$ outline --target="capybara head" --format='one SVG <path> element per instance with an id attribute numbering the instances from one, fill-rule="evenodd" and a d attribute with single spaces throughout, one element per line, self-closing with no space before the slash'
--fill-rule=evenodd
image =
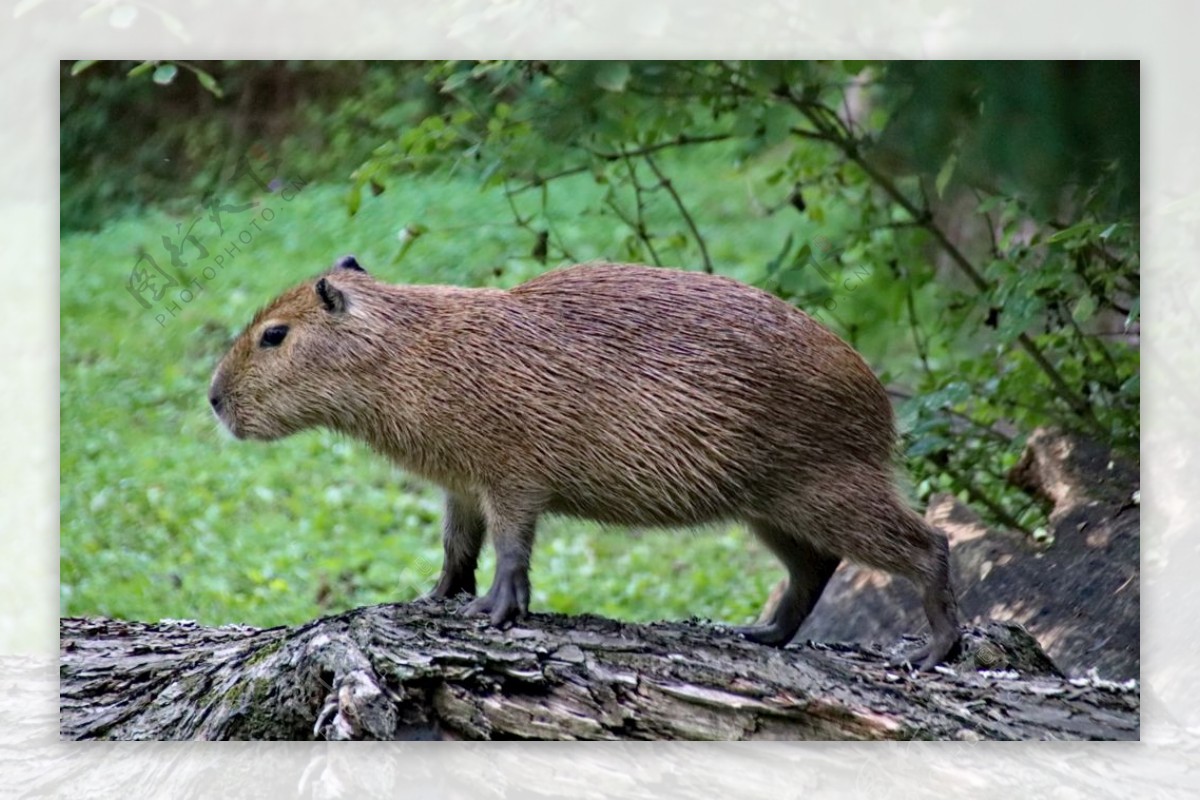
<path id="1" fill-rule="evenodd" d="M 375 283 L 352 256 L 343 257 L 328 272 L 289 290 L 259 312 L 242 332 L 215 370 L 208 398 L 215 414 L 236 438 L 274 440 L 314 426 L 330 425 L 351 413 L 353 404 L 348 381 L 362 359 L 361 341 L 364 335 L 363 309 L 356 309 L 355 290 Z"/>

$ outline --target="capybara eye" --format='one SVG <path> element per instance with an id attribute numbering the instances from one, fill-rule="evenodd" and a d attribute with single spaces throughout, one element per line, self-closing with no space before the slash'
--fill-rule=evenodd
<path id="1" fill-rule="evenodd" d="M 263 332 L 260 344 L 263 347 L 275 347 L 282 343 L 288 332 L 288 326 L 284 325 L 279 325 L 270 327 Z"/>

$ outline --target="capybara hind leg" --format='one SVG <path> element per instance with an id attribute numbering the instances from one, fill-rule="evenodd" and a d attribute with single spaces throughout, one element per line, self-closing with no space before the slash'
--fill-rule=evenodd
<path id="1" fill-rule="evenodd" d="M 791 641 L 818 601 L 825 586 L 841 561 L 839 557 L 830 555 L 818 550 L 805 540 L 780 529 L 767 525 L 754 525 L 753 529 L 757 535 L 783 562 L 788 571 L 787 587 L 768 619 L 761 624 L 736 628 L 737 633 L 752 641 L 769 645 L 783 646 Z"/>
<path id="2" fill-rule="evenodd" d="M 944 536 L 930 528 L 929 532 L 932 540 L 930 561 L 933 565 L 923 579 L 923 605 L 931 627 L 930 639 L 926 644 L 894 661 L 895 664 L 907 664 L 916 665 L 920 671 L 929 671 L 955 654 L 960 644 L 961 635 L 958 625 L 957 606 L 950 582 L 948 544 Z M 917 582 L 921 585 L 922 579 L 917 578 Z"/>
<path id="3" fill-rule="evenodd" d="M 425 598 L 447 598 L 463 593 L 474 595 L 476 591 L 476 570 L 478 558 L 486 532 L 486 522 L 482 511 L 474 498 L 447 492 L 443 525 L 443 537 L 444 559 L 441 576 L 435 588 Z"/>
<path id="4" fill-rule="evenodd" d="M 492 584 L 487 593 L 468 604 L 464 612 L 469 615 L 488 614 L 492 625 L 499 626 L 512 622 L 527 613 L 530 596 L 529 566 L 536 525 L 536 513 L 503 502 L 485 501 L 484 505 L 488 530 L 491 535 L 496 554 L 496 569 Z"/>
<path id="5" fill-rule="evenodd" d="M 921 670 L 929 670 L 953 654 L 960 640 L 956 602 L 950 579 L 949 551 L 946 537 L 926 522 L 893 493 L 887 493 L 878 499 L 875 507 L 869 507 L 868 519 L 848 531 L 846 556 L 869 566 L 879 568 L 912 581 L 922 593 L 923 605 L 931 630 L 930 639 L 926 645 L 895 662 L 919 665 Z"/>
<path id="6" fill-rule="evenodd" d="M 912 581 L 922 593 L 924 607 L 931 629 L 931 636 L 926 648 L 905 658 L 927 671 L 951 655 L 959 642 L 957 611 L 950 579 L 948 544 L 946 538 L 912 510 L 896 493 L 888 470 L 882 467 L 859 467 L 833 473 L 804 487 L 779 510 L 780 519 L 806 534 L 815 547 L 839 553 L 847 559 L 865 566 L 880 569 Z"/>

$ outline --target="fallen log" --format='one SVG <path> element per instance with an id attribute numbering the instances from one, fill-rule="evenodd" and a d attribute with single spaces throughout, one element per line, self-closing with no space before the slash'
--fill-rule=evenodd
<path id="1" fill-rule="evenodd" d="M 777 649 L 746 642 L 728 631 L 702 622 L 628 624 L 592 616 L 532 615 L 520 625 L 503 631 L 457 614 L 457 603 L 422 602 L 362 608 L 295 627 L 260 629 L 242 626 L 206 627 L 187 621 L 136 623 L 96 618 L 60 620 L 60 710 L 63 739 L 731 739 L 958 739 L 1137 739 L 1139 698 L 1137 682 L 1115 683 L 1092 678 L 1065 679 L 1021 626 L 996 622 L 965 630 L 963 651 L 950 666 L 922 675 L 888 665 L 889 658 L 914 644 L 903 640 L 887 651 L 870 646 L 806 644 Z"/>

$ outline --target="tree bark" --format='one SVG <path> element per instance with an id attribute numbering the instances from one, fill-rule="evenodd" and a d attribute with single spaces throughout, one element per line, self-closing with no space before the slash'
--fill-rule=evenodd
<path id="1" fill-rule="evenodd" d="M 813 644 L 777 649 L 751 644 L 722 629 L 698 622 L 635 625 L 590 616 L 532 615 L 519 626 L 502 631 L 458 614 L 457 603 L 422 602 L 364 608 L 292 628 L 204 627 L 189 621 L 134 623 L 103 619 L 61 620 L 60 710 L 64 739 L 848 739 L 1137 739 L 1139 698 L 1137 684 L 1063 678 L 1022 627 L 996 622 L 966 630 L 963 651 L 953 666 L 921 675 L 887 665 L 889 654 L 871 647 Z"/>

